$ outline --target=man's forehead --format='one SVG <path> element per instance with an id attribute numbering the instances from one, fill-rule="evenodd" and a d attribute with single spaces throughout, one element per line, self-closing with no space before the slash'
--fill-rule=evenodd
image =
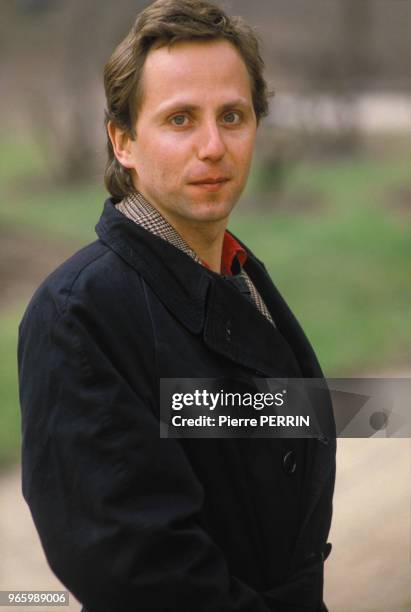
<path id="1" fill-rule="evenodd" d="M 243 59 L 237 50 L 230 42 L 223 40 L 211 41 L 186 41 L 176 43 L 169 47 L 165 46 L 151 50 L 147 56 L 142 75 L 143 87 L 144 92 L 156 106 L 164 108 L 179 102 L 187 105 L 200 106 L 202 102 L 213 100 L 221 106 L 237 100 L 244 104 L 249 104 L 251 97 L 251 81 Z"/>
<path id="2" fill-rule="evenodd" d="M 202 40 L 196 40 L 178 41 L 174 43 L 154 46 L 148 53 L 145 62 L 146 67 L 154 64 L 157 69 L 165 69 L 172 65 L 177 68 L 185 69 L 190 68 L 193 64 L 207 66 L 212 56 L 216 59 L 223 57 L 227 61 L 243 62 L 241 55 L 233 43 L 224 39 L 220 39 Z M 221 61 L 213 67 L 216 68 L 222 67 Z"/>

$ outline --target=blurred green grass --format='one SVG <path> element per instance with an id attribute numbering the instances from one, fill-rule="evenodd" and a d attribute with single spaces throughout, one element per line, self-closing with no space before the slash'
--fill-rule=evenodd
<path id="1" fill-rule="evenodd" d="M 0 317 L 0 396 L 1 403 L 0 418 L 0 467 L 10 462 L 19 458 L 20 438 L 20 416 L 18 406 L 17 365 L 17 355 L 16 350 L 18 329 L 17 328 L 23 309 L 21 305 L 15 307 L 11 312 L 3 313 Z"/>
<path id="2" fill-rule="evenodd" d="M 402 154 L 385 159 L 362 158 L 319 165 L 315 163 L 302 165 L 293 172 L 287 192 L 279 196 L 287 201 L 304 198 L 304 194 L 316 194 L 321 204 L 318 211 L 289 214 L 285 205 L 267 215 L 249 215 L 236 219 L 231 226 L 266 264 L 274 281 L 287 300 L 313 344 L 327 375 L 341 376 L 350 373 L 399 365 L 410 361 L 411 295 L 410 271 L 411 267 L 411 202 L 408 214 L 399 212 L 394 200 L 396 189 L 411 184 L 408 156 Z"/>
<path id="3" fill-rule="evenodd" d="M 339 161 L 301 163 L 292 170 L 286 190 L 273 196 L 271 209 L 262 213 L 258 207 L 253 212 L 251 202 L 259 198 L 259 168 L 254 165 L 245 197 L 249 207 L 233 215 L 229 226 L 267 266 L 275 283 L 293 310 L 314 346 L 327 376 L 340 376 L 403 364 L 410 360 L 411 248 L 410 234 L 411 216 L 398 212 L 392 202 L 396 189 L 411 184 L 409 169 L 409 154 L 392 152 L 384 158 L 370 155 Z M 45 239 L 57 238 L 76 248 L 95 239 L 94 227 L 101 213 L 105 194 L 102 184 L 43 188 L 47 165 L 30 141 L 0 143 L 0 155 L 8 161 L 0 171 L 0 183 L 5 197 L 0 208 L 0 227 L 4 230 L 17 228 Z M 17 304 L 0 313 L 0 397 L 2 409 L 0 413 L 0 463 L 16 457 L 19 440 L 19 417 L 16 372 L 16 328 L 25 306 Z M 319 205 L 294 213 L 286 203 L 314 197 Z"/>

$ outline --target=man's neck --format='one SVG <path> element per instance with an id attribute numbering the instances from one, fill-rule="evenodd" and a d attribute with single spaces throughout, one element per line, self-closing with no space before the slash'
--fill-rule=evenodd
<path id="1" fill-rule="evenodd" d="M 202 261 L 206 263 L 213 272 L 221 273 L 221 256 L 223 249 L 224 235 L 227 224 L 227 219 L 223 219 L 222 221 L 205 224 L 191 225 L 188 227 L 176 227 L 177 230 L 191 248 L 195 251 Z"/>
<path id="2" fill-rule="evenodd" d="M 216 222 L 208 222 L 188 223 L 176 218 L 171 219 L 166 217 L 168 222 L 172 225 L 190 247 L 198 256 L 204 262 L 208 265 L 211 270 L 217 273 L 221 273 L 221 261 L 224 238 L 227 222 L 227 218 Z"/>

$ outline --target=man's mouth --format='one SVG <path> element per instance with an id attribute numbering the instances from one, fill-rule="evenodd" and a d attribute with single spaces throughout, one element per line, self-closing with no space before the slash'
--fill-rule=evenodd
<path id="1" fill-rule="evenodd" d="M 223 188 L 224 186 L 230 179 L 226 178 L 222 178 L 220 179 L 204 179 L 202 182 L 198 181 L 190 183 L 191 186 L 206 191 L 211 192 L 215 192 Z"/>
<path id="2" fill-rule="evenodd" d="M 214 192 L 218 191 L 223 188 L 224 185 L 230 180 L 229 177 L 221 176 L 211 177 L 209 176 L 190 182 L 190 185 L 201 190 L 210 192 Z"/>
<path id="3" fill-rule="evenodd" d="M 201 184 L 214 184 L 221 183 L 225 182 L 229 180 L 229 177 L 222 176 L 218 176 L 216 177 L 206 177 L 195 180 L 197 181 L 193 181 L 189 184 L 196 184 L 194 185 Z"/>

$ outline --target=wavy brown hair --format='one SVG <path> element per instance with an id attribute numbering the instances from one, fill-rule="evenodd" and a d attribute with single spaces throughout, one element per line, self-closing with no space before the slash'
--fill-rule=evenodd
<path id="1" fill-rule="evenodd" d="M 105 126 L 110 121 L 135 139 L 134 127 L 142 100 L 141 78 L 145 60 L 150 49 L 174 44 L 181 41 L 228 40 L 236 47 L 245 63 L 251 80 L 253 104 L 258 126 L 260 119 L 268 115 L 268 100 L 272 93 L 268 91 L 266 82 L 263 76 L 264 64 L 259 51 L 259 41 L 252 27 L 240 17 L 228 17 L 222 9 L 211 3 L 201 0 L 157 0 L 144 9 L 138 16 L 130 32 L 114 51 L 104 69 L 104 83 L 107 107 L 105 113 Z M 129 170 L 123 167 L 116 159 L 110 139 L 107 133 L 107 144 L 108 158 L 105 171 L 105 184 L 109 192 L 116 200 L 120 200 L 128 194 L 135 191 Z"/>

